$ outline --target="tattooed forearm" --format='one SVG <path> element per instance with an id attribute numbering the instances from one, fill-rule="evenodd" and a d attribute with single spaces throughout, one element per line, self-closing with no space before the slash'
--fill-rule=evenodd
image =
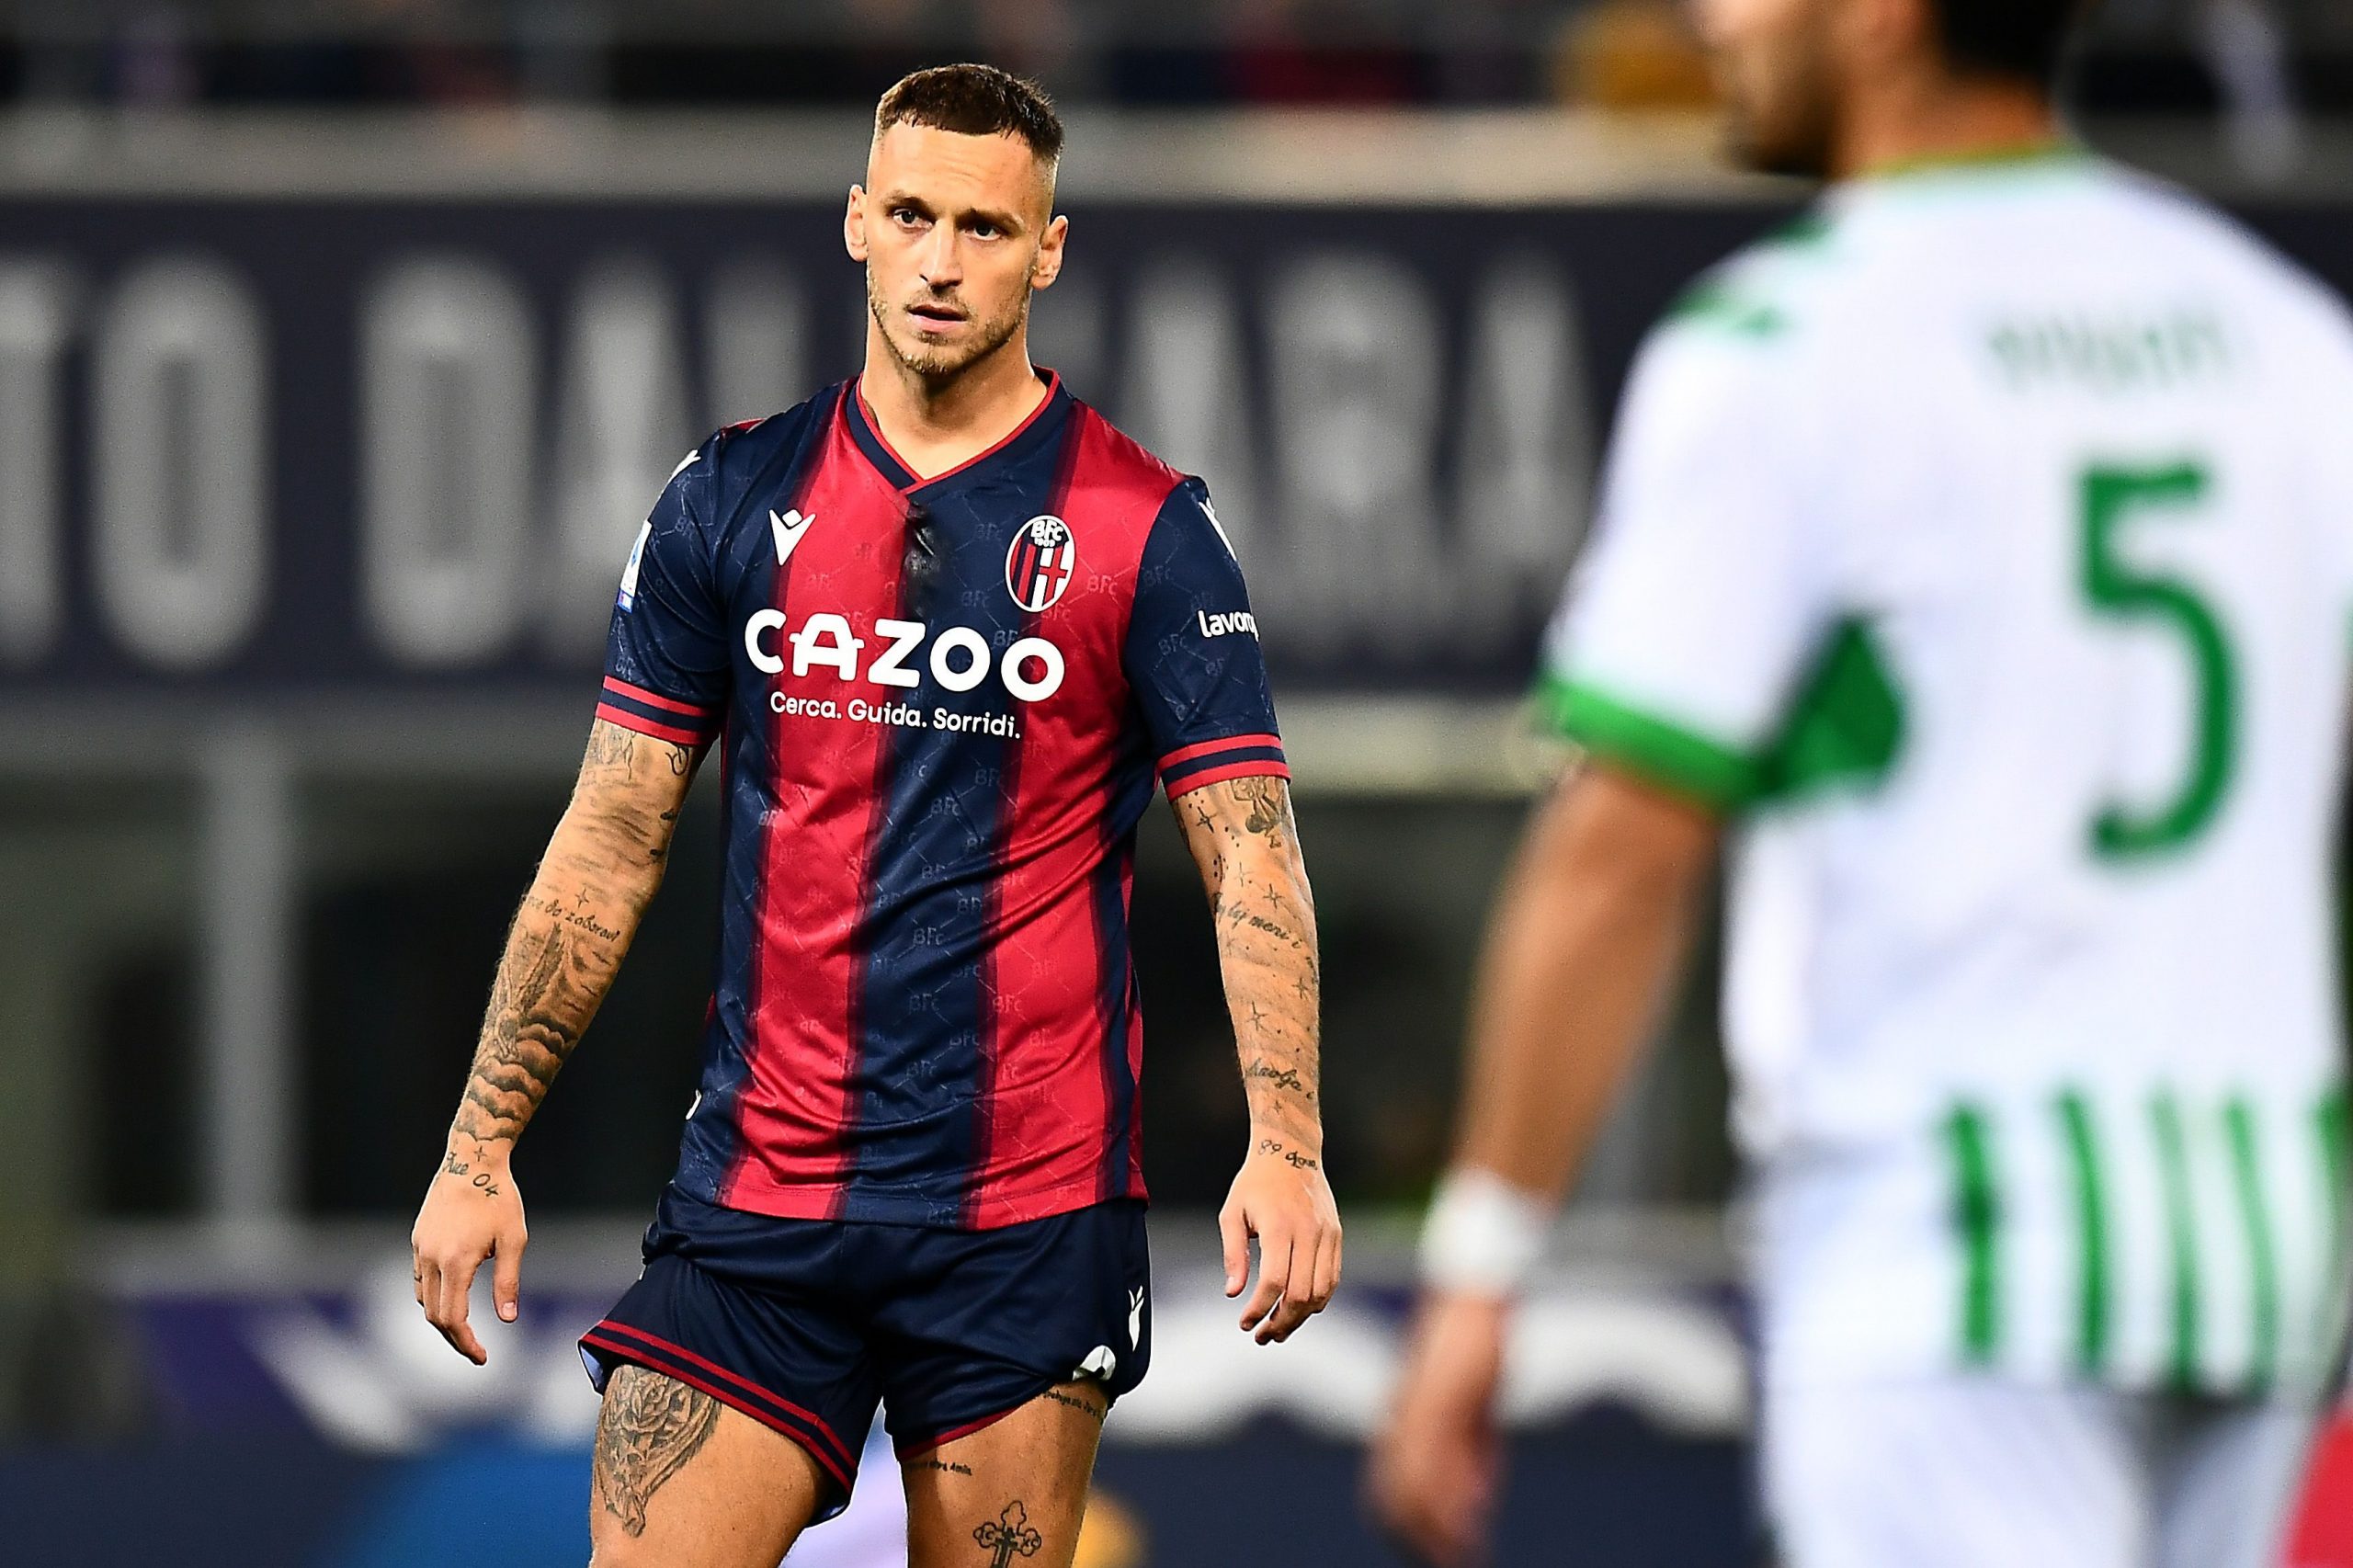
<path id="1" fill-rule="evenodd" d="M 443 1174 L 469 1179 L 470 1186 L 485 1196 L 495 1197 L 501 1190 L 496 1169 L 477 1169 L 479 1156 L 472 1160 L 461 1159 L 457 1150 L 451 1149 L 445 1156 L 442 1168 Z"/>
<path id="2" fill-rule="evenodd" d="M 1284 945 L 1294 948 L 1301 946 L 1301 938 L 1279 920 L 1252 912 L 1237 905 L 1223 910 L 1222 918 L 1233 924 L 1247 926 Z M 1270 892 L 1267 896 L 1271 904 L 1279 896 Z"/>
<path id="3" fill-rule="evenodd" d="M 573 800 L 512 922 L 493 987 L 467 1085 L 451 1129 L 452 1159 L 476 1166 L 475 1176 L 520 1134 L 597 1010 L 661 877 L 668 843 L 690 776 L 691 755 L 680 748 L 600 721 L 593 730 Z"/>
<path id="4" fill-rule="evenodd" d="M 616 928 L 600 923 L 594 913 L 583 907 L 594 895 L 591 889 L 584 887 L 579 890 L 576 903 L 568 907 L 553 899 L 543 897 L 535 890 L 526 895 L 526 905 L 569 929 L 609 942 L 618 940 L 622 934 Z"/>
<path id="5" fill-rule="evenodd" d="M 1278 1069 L 1263 1060 L 1250 1062 L 1242 1071 L 1245 1081 L 1261 1080 L 1272 1087 L 1300 1094 L 1312 1102 L 1315 1096 L 1315 1090 L 1301 1075 L 1296 1067 L 1288 1066 Z"/>
<path id="6" fill-rule="evenodd" d="M 576 1042 L 620 960 L 618 940 L 583 939 L 543 913 L 546 900 L 534 890 L 516 917 L 494 986 L 473 1066 L 456 1122 L 457 1131 L 480 1142 L 510 1141 L 520 1133 Z"/>
<path id="7" fill-rule="evenodd" d="M 1289 1148 L 1278 1139 L 1261 1138 L 1256 1144 L 1256 1152 L 1280 1158 L 1296 1169 L 1312 1170 L 1319 1168 L 1319 1161 L 1296 1150 Z"/>
<path id="8" fill-rule="evenodd" d="M 1260 1134 L 1313 1159 L 1322 1145 L 1318 1098 L 1320 972 L 1313 910 L 1285 781 L 1277 777 L 1234 778 L 1188 793 L 1177 803 L 1179 822 L 1210 894 L 1228 1003 L 1244 1063 L 1243 1079 L 1253 1123 Z"/>
<path id="9" fill-rule="evenodd" d="M 594 1490 L 605 1508 L 631 1538 L 643 1534 L 649 1505 L 654 1494 L 697 1455 L 716 1426 L 721 1407 L 716 1400 L 690 1387 L 631 1364 L 615 1369 L 608 1383 L 597 1429 L 593 1474 Z"/>

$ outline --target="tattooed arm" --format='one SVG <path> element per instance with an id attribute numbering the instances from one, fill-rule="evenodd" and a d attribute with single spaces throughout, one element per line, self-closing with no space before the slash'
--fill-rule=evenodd
<path id="1" fill-rule="evenodd" d="M 468 1084 L 412 1235 L 417 1301 L 451 1346 L 479 1364 L 487 1357 L 467 1319 L 467 1295 L 480 1265 L 494 1256 L 494 1297 L 502 1320 L 517 1316 L 520 1258 L 526 1237 L 522 1204 L 508 1165 L 513 1145 L 595 1014 L 663 877 L 672 834 L 694 771 L 696 753 L 600 720 L 595 723 L 573 796 L 507 934 Z"/>
<path id="2" fill-rule="evenodd" d="M 1259 1239 L 1260 1277 L 1240 1320 L 1263 1343 L 1285 1339 L 1330 1300 L 1341 1268 L 1341 1228 L 1324 1171 L 1319 1076 L 1319 962 L 1313 904 L 1285 781 L 1267 776 L 1234 778 L 1189 791 L 1173 803 L 1188 846 L 1209 891 L 1228 1005 L 1233 1020 L 1251 1123 L 1251 1147 L 1220 1218 L 1229 1296 L 1239 1295 L 1247 1278 L 1248 1236 Z"/>

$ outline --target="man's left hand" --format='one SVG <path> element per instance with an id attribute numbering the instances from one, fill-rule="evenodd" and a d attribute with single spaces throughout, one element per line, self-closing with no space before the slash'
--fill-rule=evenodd
<path id="1" fill-rule="evenodd" d="M 1342 1231 L 1334 1199 L 1321 1166 L 1320 1148 L 1302 1147 L 1284 1137 L 1253 1132 L 1253 1146 L 1219 1215 L 1228 1297 L 1240 1295 L 1248 1279 L 1248 1239 L 1256 1235 L 1259 1247 L 1259 1279 L 1243 1311 L 1239 1325 L 1262 1344 L 1281 1342 L 1328 1303 L 1339 1280 L 1342 1262 Z"/>

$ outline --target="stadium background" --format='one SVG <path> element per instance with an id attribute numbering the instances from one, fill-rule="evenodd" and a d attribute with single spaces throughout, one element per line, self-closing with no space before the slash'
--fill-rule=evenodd
<path id="1" fill-rule="evenodd" d="M 1578 545 L 1612 400 L 1641 332 L 1696 270 L 1787 216 L 1803 194 L 1718 165 L 1702 68 L 1665 0 L 1299 0 L 1172 7 L 1118 0 L 838 0 L 759 6 L 704 0 L 24 0 L 0 15 L 0 1560 L 66 1563 L 580 1563 L 590 1397 L 568 1339 L 634 1272 L 634 1238 L 676 1149 L 710 948 L 717 812 L 707 784 L 624 977 L 517 1162 L 534 1222 L 521 1325 L 491 1331 L 487 1373 L 448 1353 L 409 1301 L 404 1236 L 462 1075 L 497 939 L 577 762 L 612 578 L 676 456 L 719 422 L 768 412 L 856 368 L 861 299 L 836 226 L 875 92 L 912 65 L 979 56 L 1038 74 L 1070 113 L 1071 268 L 1038 308 L 1036 355 L 1145 441 L 1209 478 L 1249 569 L 1283 708 L 1325 942 L 1328 1158 L 1351 1228 L 1343 1301 L 1289 1347 L 1253 1351 L 1217 1295 L 1211 1220 L 1243 1141 L 1242 1108 L 1198 883 L 1159 812 L 1145 826 L 1136 924 L 1153 1035 L 1145 1129 L 1161 1305 L 1155 1375 L 1110 1425 L 1094 1566 L 1387 1562 L 1355 1509 L 1356 1443 L 1380 1406 L 1410 1275 L 1411 1224 L 1445 1151 L 1465 976 L 1493 883 L 1548 759 L 1514 722 L 1536 632 Z M 1648 1071 L 1570 1209 L 1513 1368 L 1518 1455 L 1499 1561 L 1742 1568 L 1765 1560 L 1749 1516 L 1722 1081 L 1703 953 Z M 2077 70 L 2073 96 L 2092 140 L 2221 197 L 2342 288 L 2353 275 L 2353 4 L 2117 0 Z"/>

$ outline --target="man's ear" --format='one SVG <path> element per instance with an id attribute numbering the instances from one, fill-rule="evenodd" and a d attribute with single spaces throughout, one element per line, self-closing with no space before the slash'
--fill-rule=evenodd
<path id="1" fill-rule="evenodd" d="M 844 220 L 844 238 L 846 250 L 851 259 L 862 264 L 868 260 L 868 244 L 866 229 L 865 193 L 861 186 L 854 184 L 849 188 Z"/>
<path id="2" fill-rule="evenodd" d="M 1038 252 L 1031 269 L 1030 284 L 1033 289 L 1041 290 L 1049 287 L 1054 282 L 1062 268 L 1068 226 L 1067 216 L 1056 216 L 1050 222 L 1041 236 Z"/>

